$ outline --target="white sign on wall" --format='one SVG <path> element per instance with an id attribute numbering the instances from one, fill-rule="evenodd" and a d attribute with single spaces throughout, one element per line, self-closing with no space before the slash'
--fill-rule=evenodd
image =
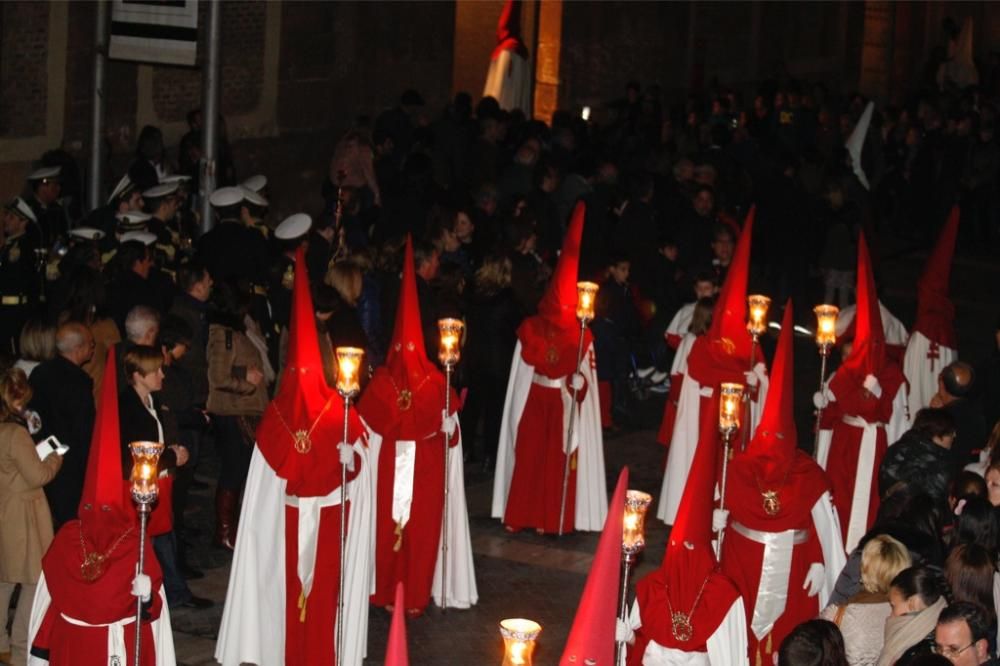
<path id="1" fill-rule="evenodd" d="M 196 64 L 198 32 L 198 0 L 112 0 L 112 17 L 109 53 L 110 58 L 154 63 L 191 66 Z"/>

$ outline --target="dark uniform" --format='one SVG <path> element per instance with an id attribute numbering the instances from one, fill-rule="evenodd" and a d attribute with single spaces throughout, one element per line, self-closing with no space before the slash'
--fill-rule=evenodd
<path id="1" fill-rule="evenodd" d="M 66 212 L 60 204 L 55 203 L 45 206 L 34 196 L 29 196 L 25 200 L 34 213 L 41 232 L 41 240 L 44 248 L 51 249 L 57 240 L 65 237 L 67 230 L 67 219 Z"/>
<path id="2" fill-rule="evenodd" d="M 38 307 L 41 281 L 35 250 L 39 248 L 39 230 L 33 223 L 29 223 L 25 231 L 19 235 L 6 238 L 0 250 L 0 352 L 16 355 L 19 351 L 19 336 L 24 325 Z"/>

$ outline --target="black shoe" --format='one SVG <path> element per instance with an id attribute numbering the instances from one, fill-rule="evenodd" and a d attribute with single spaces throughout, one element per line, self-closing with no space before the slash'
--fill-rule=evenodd
<path id="1" fill-rule="evenodd" d="M 204 572 L 185 563 L 180 563 L 178 566 L 178 570 L 186 580 L 195 580 L 204 578 Z"/>
<path id="2" fill-rule="evenodd" d="M 187 601 L 170 606 L 171 609 L 184 608 L 188 608 L 202 610 L 210 608 L 214 606 L 214 602 L 208 599 L 198 597 L 192 595 Z"/>

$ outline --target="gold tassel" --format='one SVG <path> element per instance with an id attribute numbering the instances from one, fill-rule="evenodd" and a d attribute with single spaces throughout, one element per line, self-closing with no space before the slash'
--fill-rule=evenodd
<path id="1" fill-rule="evenodd" d="M 304 624 L 306 616 L 306 610 L 307 600 L 303 589 L 300 593 L 298 601 L 298 608 L 300 609 L 299 618 L 299 622 Z"/>
<path id="2" fill-rule="evenodd" d="M 402 534 L 403 526 L 401 522 L 397 521 L 394 533 L 396 537 L 396 540 L 393 546 L 393 551 L 398 553 L 401 549 L 403 536 Z"/>

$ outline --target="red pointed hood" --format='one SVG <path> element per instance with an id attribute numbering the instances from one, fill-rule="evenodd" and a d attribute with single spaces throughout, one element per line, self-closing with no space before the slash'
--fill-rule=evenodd
<path id="1" fill-rule="evenodd" d="M 506 0 L 498 21 L 497 32 L 497 45 L 491 55 L 491 59 L 496 59 L 501 52 L 509 50 L 515 52 L 523 58 L 529 57 L 527 49 L 520 37 L 520 27 L 521 5 L 520 0 Z"/>
<path id="2" fill-rule="evenodd" d="M 107 357 L 88 458 L 83 491 L 78 511 L 79 518 L 88 523 L 95 518 L 108 516 L 115 520 L 129 521 L 135 515 L 123 483 L 123 475 L 118 403 L 118 381 L 114 349 L 110 349 Z"/>
<path id="3" fill-rule="evenodd" d="M 405 440 L 420 440 L 439 430 L 444 403 L 445 377 L 435 364 L 427 358 L 416 285 L 412 241 L 408 235 L 405 248 L 402 280 L 393 333 L 385 364 L 377 369 L 359 403 L 359 411 L 372 429 L 384 437 Z M 452 388 L 451 407 L 453 412 L 459 408 L 458 394 Z"/>
<path id="4" fill-rule="evenodd" d="M 773 470 L 787 468 L 794 458 L 797 446 L 797 433 L 794 417 L 794 382 L 793 375 L 794 369 L 793 354 L 794 324 L 792 304 L 790 298 L 785 307 L 781 330 L 773 363 L 769 375 L 769 385 L 762 416 L 748 449 L 748 454 L 764 459 L 765 474 L 770 477 Z"/>
<path id="5" fill-rule="evenodd" d="M 615 629 L 617 612 L 624 510 L 628 478 L 628 467 L 622 469 L 613 495 L 598 546 L 564 651 L 560 660 L 560 666 L 577 666 L 587 663 L 612 665 L 614 659 Z"/>
<path id="6" fill-rule="evenodd" d="M 708 331 L 696 342 L 688 361 L 689 372 L 699 383 L 713 385 L 729 379 L 718 380 L 717 373 L 726 369 L 741 373 L 747 370 L 753 340 L 746 328 L 747 312 L 747 290 L 755 211 L 753 206 L 749 212 L 713 313 L 712 323 Z M 763 358 L 758 346 L 756 353 L 759 361 Z"/>
<path id="7" fill-rule="evenodd" d="M 295 276 L 287 361 L 281 377 L 280 388 L 262 416 L 257 432 L 257 444 L 268 463 L 278 476 L 288 481 L 287 493 L 291 495 L 308 496 L 326 495 L 340 484 L 340 465 L 336 446 L 343 438 L 343 404 L 336 392 L 327 385 L 324 375 L 303 247 L 299 247 L 296 253 Z M 363 433 L 363 427 L 352 407 L 350 411 L 350 426 L 349 439 L 353 442 Z M 302 451 L 297 450 L 294 433 L 301 431 L 307 433 L 311 431 L 310 444 Z"/>
<path id="8" fill-rule="evenodd" d="M 577 290 L 579 259 L 586 207 L 582 201 L 577 203 L 572 214 L 571 220 L 556 267 L 546 292 L 538 305 L 538 313 L 543 317 L 558 325 L 576 329 L 578 325 L 576 320 Z"/>
<path id="9" fill-rule="evenodd" d="M 409 666 L 404 606 L 404 588 L 402 582 L 397 582 L 394 605 L 386 652 L 384 666 Z"/>
<path id="10" fill-rule="evenodd" d="M 955 308 L 949 296 L 950 273 L 960 219 L 960 210 L 958 206 L 954 206 L 925 265 L 923 273 L 917 285 L 918 293 L 918 307 L 914 331 L 919 331 L 932 342 L 954 349 L 957 348 L 957 338 L 954 327 Z"/>
<path id="11" fill-rule="evenodd" d="M 857 290 L 857 305 L 854 323 L 855 333 L 851 353 L 844 361 L 841 367 L 861 378 L 868 374 L 878 375 L 886 363 L 886 348 L 884 332 L 867 241 L 862 231 L 858 238 Z"/>

